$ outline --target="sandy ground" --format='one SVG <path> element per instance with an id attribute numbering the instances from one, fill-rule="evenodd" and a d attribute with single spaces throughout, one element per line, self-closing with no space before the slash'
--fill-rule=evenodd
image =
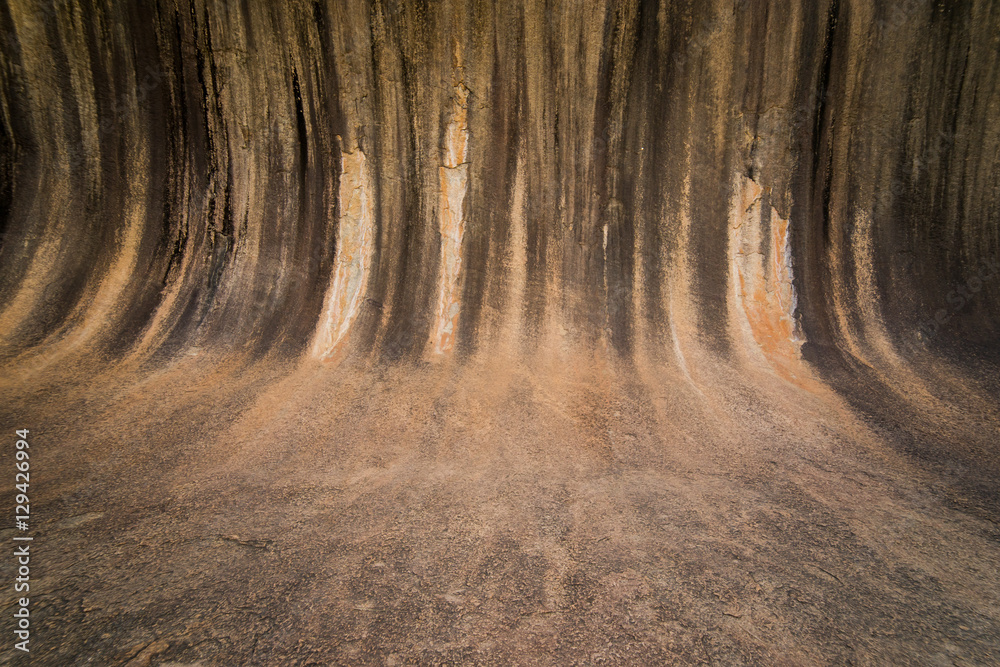
<path id="1" fill-rule="evenodd" d="M 979 513 L 963 512 L 938 478 L 909 462 L 860 423 L 835 395 L 810 395 L 786 384 L 755 385 L 718 367 L 704 385 L 723 389 L 711 394 L 666 371 L 654 373 L 593 363 L 562 366 L 475 365 L 360 368 L 322 364 L 241 363 L 193 356 L 143 372 L 114 369 L 6 380 L 5 426 L 31 429 L 33 530 L 31 665 L 624 664 L 878 664 L 979 665 L 1000 663 L 1000 525 Z M 25 665 L 7 640 L 0 661 Z M 4 586 L 5 617 L 10 618 L 16 594 Z M 14 578 L 13 557 L 0 561 L 3 579 Z M 12 448 L 3 449 L 2 465 L 13 472 Z"/>

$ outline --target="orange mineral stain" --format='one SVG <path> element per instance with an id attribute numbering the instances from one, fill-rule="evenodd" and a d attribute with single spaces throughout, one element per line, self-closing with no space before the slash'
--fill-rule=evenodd
<path id="1" fill-rule="evenodd" d="M 751 179 L 745 178 L 735 194 L 731 237 L 734 249 L 733 262 L 739 306 L 745 315 L 753 340 L 776 373 L 783 378 L 807 389 L 808 374 L 801 359 L 800 349 L 803 342 L 795 320 L 796 300 L 793 282 L 788 220 L 781 217 L 774 208 L 769 207 L 769 220 L 764 217 L 768 213 L 762 203 L 763 188 Z M 771 261 L 764 261 L 766 255 Z"/>

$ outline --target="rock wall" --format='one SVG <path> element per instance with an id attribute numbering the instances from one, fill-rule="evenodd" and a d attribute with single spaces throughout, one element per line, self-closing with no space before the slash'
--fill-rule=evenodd
<path id="1" fill-rule="evenodd" d="M 828 381 L 850 395 L 859 381 L 905 393 L 930 381 L 914 360 L 990 354 L 1000 334 L 1000 52 L 997 48 L 1000 8 L 990 1 L 818 2 L 386 2 L 125 1 L 57 0 L 44 3 L 9 1 L 0 7 L 2 42 L 0 353 L 13 364 L 72 358 L 163 359 L 202 346 L 332 362 L 544 356 L 571 351 L 623 363 L 671 365 L 688 373 L 700 357 L 753 365 L 806 388 Z"/>

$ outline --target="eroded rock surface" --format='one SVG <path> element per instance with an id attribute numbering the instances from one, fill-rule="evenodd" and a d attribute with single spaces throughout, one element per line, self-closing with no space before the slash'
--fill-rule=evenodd
<path id="1" fill-rule="evenodd" d="M 0 8 L 0 424 L 32 430 L 32 506 L 38 573 L 32 584 L 32 664 L 826 664 L 994 664 L 1000 661 L 1000 180 L 1000 4 L 988 1 L 463 1 L 3 0 Z M 13 448 L 1 446 L 0 463 L 13 471 Z M 13 578 L 13 561 L 0 559 L 0 574 Z M 5 644 L 0 662 L 23 659 Z"/>

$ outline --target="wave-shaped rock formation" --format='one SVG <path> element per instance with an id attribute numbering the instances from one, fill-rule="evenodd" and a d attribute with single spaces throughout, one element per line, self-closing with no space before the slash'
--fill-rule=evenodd
<path id="1" fill-rule="evenodd" d="M 0 1 L 0 351 L 5 429 L 31 429 L 33 526 L 40 575 L 31 584 L 33 664 L 321 664 L 988 663 L 1000 661 L 1000 400 L 1000 5 L 989 0 L 803 1 L 162 0 Z M 0 454 L 13 472 L 13 444 Z"/>

